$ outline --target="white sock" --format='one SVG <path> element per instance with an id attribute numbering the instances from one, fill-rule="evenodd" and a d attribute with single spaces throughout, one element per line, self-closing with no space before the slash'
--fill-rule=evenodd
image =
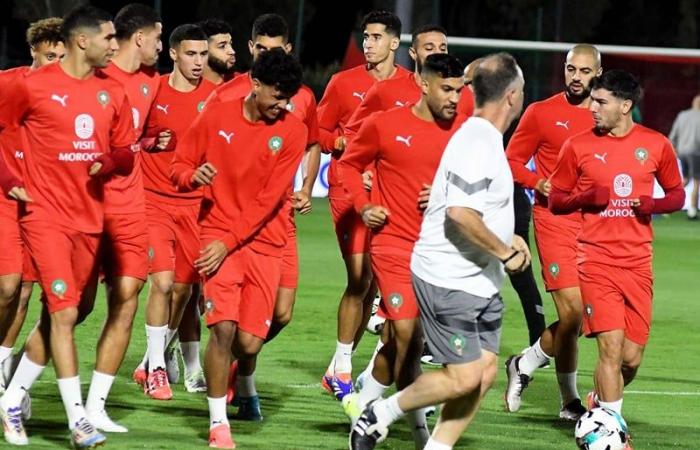
<path id="1" fill-rule="evenodd" d="M 428 441 L 424 448 L 424 450 L 452 450 L 452 446 L 438 442 L 431 437 Z"/>
<path id="2" fill-rule="evenodd" d="M 604 407 L 616 412 L 617 413 L 621 415 L 621 412 L 623 400 L 621 397 L 621 399 L 611 402 L 605 402 L 599 399 L 598 402 L 601 407 Z"/>
<path id="3" fill-rule="evenodd" d="M 32 386 L 42 373 L 45 367 L 37 364 L 30 360 L 26 353 L 24 353 L 10 382 L 0 403 L 4 409 L 11 407 L 19 406 L 25 394 Z"/>
<path id="4" fill-rule="evenodd" d="M 353 349 L 353 343 L 344 344 L 338 341 L 336 346 L 336 350 L 334 358 L 335 362 L 334 373 L 352 373 L 352 363 L 351 361 Z"/>
<path id="5" fill-rule="evenodd" d="M 12 353 L 12 347 L 0 346 L 0 364 L 2 364 Z"/>
<path id="6" fill-rule="evenodd" d="M 165 343 L 166 335 L 168 330 L 167 326 L 153 327 L 146 324 L 146 329 L 148 348 L 149 373 L 159 368 L 165 369 L 165 359 L 164 361 Z"/>
<path id="7" fill-rule="evenodd" d="M 249 376 L 245 376 L 239 375 L 237 378 L 237 391 L 240 397 L 252 397 L 258 395 L 256 389 L 254 377 L 254 373 Z"/>
<path id="8" fill-rule="evenodd" d="M 185 368 L 185 372 L 186 376 L 196 373 L 202 370 L 200 362 L 200 341 L 193 341 L 191 342 L 180 342 L 180 347 Z"/>
<path id="9" fill-rule="evenodd" d="M 359 393 L 358 401 L 360 409 L 363 410 L 369 402 L 378 398 L 382 397 L 384 393 L 389 387 L 380 383 L 374 378 L 370 372 L 366 377 L 363 386 Z"/>
<path id="10" fill-rule="evenodd" d="M 531 376 L 537 368 L 548 361 L 550 358 L 542 349 L 540 345 L 540 339 L 538 339 L 535 344 L 532 345 L 518 361 L 519 372 L 528 376 Z"/>
<path id="11" fill-rule="evenodd" d="M 169 328 L 168 327 L 166 334 L 165 344 L 165 348 L 166 348 L 170 345 L 173 340 L 177 335 L 178 332 L 177 329 L 173 330 Z"/>
<path id="12" fill-rule="evenodd" d="M 423 449 L 429 440 L 430 436 L 423 407 L 420 409 L 411 411 L 406 414 L 406 418 L 412 433 L 416 450 L 417 449 Z"/>
<path id="13" fill-rule="evenodd" d="M 559 386 L 561 401 L 563 406 L 576 399 L 580 398 L 579 394 L 577 390 L 577 372 L 565 373 L 556 372 L 557 378 Z"/>
<path id="14" fill-rule="evenodd" d="M 693 206 L 689 206 L 687 210 L 687 216 L 693 218 L 697 216 L 697 212 L 698 212 L 697 208 Z"/>
<path id="15" fill-rule="evenodd" d="M 226 410 L 226 396 L 218 398 L 207 397 L 209 407 L 210 419 L 210 429 L 211 429 L 221 424 L 229 424 L 227 417 Z"/>
<path id="16" fill-rule="evenodd" d="M 379 423 L 387 427 L 400 418 L 405 414 L 398 405 L 398 397 L 402 393 L 398 392 L 387 398 L 389 399 L 382 400 L 374 404 L 373 409 Z"/>
<path id="17" fill-rule="evenodd" d="M 147 348 L 141 361 L 138 367 L 145 370 L 147 366 L 148 362 L 148 345 Z"/>
<path id="18" fill-rule="evenodd" d="M 376 357 L 378 353 L 384 345 L 380 337 L 377 342 L 375 349 L 365 371 L 368 375 L 372 373 Z"/>
<path id="19" fill-rule="evenodd" d="M 335 354 L 334 354 L 329 363 L 326 373 L 327 375 L 332 376 L 335 370 Z"/>
<path id="20" fill-rule="evenodd" d="M 105 409 L 105 404 L 115 378 L 115 376 L 103 373 L 94 370 L 87 398 L 86 406 L 85 406 L 88 413 L 97 413 Z"/>
<path id="21" fill-rule="evenodd" d="M 73 377 L 57 379 L 58 386 L 68 419 L 69 428 L 72 430 L 86 416 L 85 409 L 83 406 L 81 393 L 80 380 L 78 375 Z"/>

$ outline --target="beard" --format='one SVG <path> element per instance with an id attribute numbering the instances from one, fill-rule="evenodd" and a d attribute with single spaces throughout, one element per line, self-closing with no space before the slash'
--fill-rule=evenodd
<path id="1" fill-rule="evenodd" d="M 590 88 L 586 87 L 584 87 L 582 91 L 579 93 L 573 92 L 573 91 L 570 87 L 570 85 L 566 85 L 566 93 L 568 97 L 574 99 L 578 100 L 582 100 L 588 98 L 590 95 Z"/>
<path id="2" fill-rule="evenodd" d="M 234 72 L 234 65 L 228 66 L 226 61 L 217 58 L 209 54 L 208 59 L 208 65 L 212 70 L 220 75 L 225 76 L 230 74 Z"/>

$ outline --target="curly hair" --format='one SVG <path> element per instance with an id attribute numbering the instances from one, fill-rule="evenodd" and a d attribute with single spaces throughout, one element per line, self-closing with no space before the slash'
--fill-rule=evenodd
<path id="1" fill-rule="evenodd" d="M 302 67 L 298 60 L 293 56 L 288 54 L 281 48 L 274 48 L 261 54 L 254 63 L 251 69 L 251 77 L 258 80 L 265 85 L 276 87 L 283 94 L 291 97 L 297 93 L 302 83 Z"/>
<path id="2" fill-rule="evenodd" d="M 26 40 L 29 46 L 33 48 L 41 43 L 47 42 L 54 45 L 60 42 L 64 42 L 64 38 L 62 34 L 62 29 L 63 19 L 56 17 L 51 17 L 32 22 L 26 32 Z"/>

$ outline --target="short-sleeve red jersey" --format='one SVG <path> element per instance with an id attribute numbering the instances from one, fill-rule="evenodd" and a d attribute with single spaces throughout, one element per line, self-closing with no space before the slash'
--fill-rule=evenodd
<path id="1" fill-rule="evenodd" d="M 566 100 L 566 96 L 563 92 L 541 101 L 535 102 L 528 106 L 519 122 L 517 127 L 508 144 L 506 154 L 514 177 L 514 181 L 530 189 L 534 189 L 538 180 L 549 178 L 553 172 L 557 162 L 562 145 L 570 137 L 592 128 L 594 124 L 591 112 L 586 108 L 581 108 L 571 104 Z M 536 204 L 546 207 L 546 198 L 538 193 L 536 197 Z M 530 171 L 526 166 L 534 155 L 536 172 Z"/>
<path id="2" fill-rule="evenodd" d="M 122 85 L 99 70 L 86 79 L 77 79 L 66 74 L 60 63 L 47 65 L 17 78 L 10 88 L 12 95 L 0 97 L 0 129 L 22 125 L 26 139 L 24 152 L 24 181 L 28 192 L 35 202 L 26 204 L 27 213 L 20 219 L 26 222 L 38 220 L 61 224 L 71 229 L 87 233 L 98 233 L 102 231 L 104 212 L 104 184 L 102 180 L 88 175 L 88 169 L 98 157 L 114 148 L 130 148 L 135 141 L 131 109 Z"/>
<path id="3" fill-rule="evenodd" d="M 291 98 L 287 109 L 291 112 L 307 126 L 308 132 L 308 146 L 319 142 L 319 128 L 317 114 L 317 105 L 313 91 L 305 85 L 302 85 L 297 93 Z M 218 86 L 208 99 L 207 104 L 230 101 L 245 97 L 252 91 L 252 80 L 249 71 L 237 76 L 232 80 Z"/>
<path id="4" fill-rule="evenodd" d="M 364 123 L 339 162 L 341 181 L 353 200 L 356 211 L 360 212 L 364 206 L 370 202 L 370 198 L 363 185 L 362 173 L 369 164 L 376 166 L 372 195 L 373 203 L 386 207 L 390 214 L 384 226 L 374 232 L 371 242 L 372 251 L 390 251 L 391 247 L 410 251 L 418 237 L 422 220 L 422 212 L 418 206 L 418 196 L 424 184 L 431 184 L 445 148 L 450 138 L 468 116 L 458 115 L 450 122 L 429 122 L 417 117 L 412 110 L 412 105 L 374 114 Z"/>
<path id="5" fill-rule="evenodd" d="M 180 189 L 193 189 L 192 176 L 197 168 L 206 161 L 210 163 L 218 170 L 211 185 L 205 187 L 200 222 L 203 237 L 222 240 L 230 251 L 245 245 L 262 254 L 280 255 L 287 240 L 287 228 L 288 212 L 283 207 L 287 199 L 290 185 L 305 150 L 307 139 L 306 126 L 292 114 L 284 113 L 276 121 L 269 123 L 264 121 L 250 122 L 243 115 L 244 98 L 227 102 L 208 104 L 178 145 L 172 165 L 172 179 Z"/>
<path id="6" fill-rule="evenodd" d="M 157 94 L 150 111 L 146 127 L 147 131 L 153 129 L 168 129 L 175 133 L 179 146 L 182 138 L 203 109 L 206 100 L 216 87 L 216 85 L 202 78 L 196 88 L 188 92 L 182 92 L 175 89 L 169 84 L 170 74 L 160 76 Z M 179 191 L 173 184 L 170 178 L 170 166 L 174 156 L 172 151 L 142 152 L 142 164 L 144 176 L 144 187 L 148 192 L 159 194 L 164 202 L 170 199 L 179 204 L 186 203 L 198 203 L 202 196 L 201 190 L 185 192 Z"/>
<path id="7" fill-rule="evenodd" d="M 652 261 L 652 245 L 653 231 L 650 221 L 646 218 L 636 217 L 630 201 L 643 196 L 652 196 L 655 178 L 665 191 L 681 186 L 681 179 L 673 147 L 666 137 L 655 131 L 640 125 L 635 125 L 625 137 L 615 137 L 597 134 L 595 130 L 586 131 L 567 140 L 561 151 L 561 157 L 551 178 L 552 188 L 571 193 L 577 186 L 584 190 L 592 186 L 608 187 L 610 191 L 610 199 L 607 209 L 599 213 L 583 213 L 582 229 L 579 238 L 579 255 L 583 260 L 624 267 L 649 266 Z"/>
<path id="8" fill-rule="evenodd" d="M 134 168 L 129 176 L 123 177 L 114 177 L 105 184 L 105 213 L 110 214 L 143 213 L 145 209 L 140 146 L 137 140 L 142 136 L 145 126 L 145 122 L 158 89 L 159 75 L 153 67 L 142 66 L 136 71 L 132 73 L 124 71 L 112 61 L 103 71 L 108 75 L 121 83 L 125 90 L 131 109 L 133 124 L 137 141 L 133 147 L 134 153 Z"/>

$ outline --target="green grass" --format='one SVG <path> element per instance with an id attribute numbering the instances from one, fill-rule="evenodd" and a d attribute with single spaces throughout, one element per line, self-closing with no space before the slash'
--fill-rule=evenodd
<path id="1" fill-rule="evenodd" d="M 344 286 L 344 271 L 333 233 L 326 200 L 316 199 L 312 215 L 298 218 L 301 277 L 294 320 L 282 335 L 264 349 L 258 365 L 257 380 L 265 421 L 259 424 L 232 422 L 236 442 L 241 449 L 346 449 L 348 426 L 339 403 L 321 391 L 319 380 L 334 349 L 337 304 Z M 697 373 L 700 362 L 698 295 L 695 286 L 699 277 L 700 224 L 687 221 L 682 214 L 656 221 L 655 304 L 652 334 L 641 371 L 625 397 L 624 414 L 634 435 L 635 449 L 700 448 L 700 378 Z M 205 395 L 187 394 L 180 385 L 176 385 L 174 401 L 164 402 L 148 401 L 129 377 L 144 351 L 143 311 L 145 289 L 130 348 L 108 403 L 111 416 L 131 429 L 127 435 L 109 435 L 109 448 L 189 449 L 205 447 L 208 433 L 208 415 Z M 502 371 L 473 423 L 456 448 L 512 450 L 574 449 L 572 426 L 556 420 L 559 400 L 554 369 L 538 371 L 535 381 L 528 390 L 521 411 L 516 414 L 503 413 L 502 400 L 505 378 Z M 31 448 L 64 448 L 68 446 L 65 415 L 52 370 L 48 370 L 32 391 L 34 411 L 28 426 Z M 503 292 L 506 303 L 501 352 L 504 357 L 521 350 L 528 342 L 521 307 L 510 286 L 506 285 Z M 96 342 L 105 313 L 104 295 L 101 291 L 94 313 L 77 331 L 84 396 L 90 379 Z M 581 339 L 579 389 L 583 395 L 592 387 L 592 370 L 597 352 L 593 341 Z M 402 422 L 392 428 L 389 439 L 379 448 L 392 449 L 413 449 L 410 434 Z M 366 335 L 354 359 L 357 375 L 374 349 L 375 337 Z M 551 300 L 546 296 L 545 303 L 548 321 L 554 317 Z M 36 317 L 38 302 L 32 299 L 30 318 Z M 692 394 L 673 396 L 674 391 Z"/>

